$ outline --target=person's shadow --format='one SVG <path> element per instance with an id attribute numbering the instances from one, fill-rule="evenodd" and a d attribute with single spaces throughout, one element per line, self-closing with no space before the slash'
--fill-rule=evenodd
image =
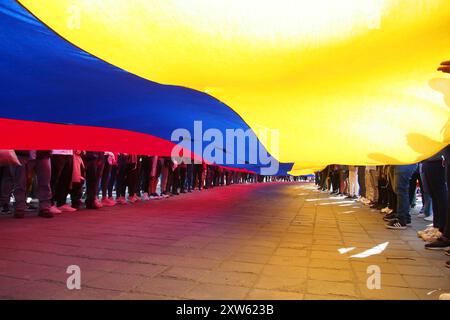
<path id="1" fill-rule="evenodd" d="M 409 133 L 407 136 L 407 143 L 413 150 L 419 154 L 415 162 L 421 161 L 430 156 L 429 150 L 434 150 L 434 155 L 445 147 L 442 142 L 436 141 L 420 133 Z M 442 78 L 435 78 L 428 81 L 431 88 L 443 94 L 445 103 L 450 107 L 450 79 Z M 380 153 L 372 153 L 367 156 L 378 163 L 391 164 L 408 164 L 388 155 Z M 448 145 L 450 142 L 450 116 L 449 118 L 444 126 L 441 130 L 444 142 Z"/>

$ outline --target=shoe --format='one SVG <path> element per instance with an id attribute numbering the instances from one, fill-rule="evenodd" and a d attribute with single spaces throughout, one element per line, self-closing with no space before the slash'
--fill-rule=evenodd
<path id="1" fill-rule="evenodd" d="M 387 213 L 388 211 L 389 209 L 390 211 L 389 207 L 386 207 L 382 209 L 381 210 L 382 213 Z"/>
<path id="2" fill-rule="evenodd" d="M 424 220 L 429 222 L 433 222 L 433 215 L 431 215 L 429 216 L 424 218 Z"/>
<path id="3" fill-rule="evenodd" d="M 103 206 L 103 204 L 97 199 L 95 199 L 94 204 L 96 206 L 99 208 L 102 208 Z"/>
<path id="4" fill-rule="evenodd" d="M 11 213 L 11 208 L 9 204 L 7 203 L 3 205 L 1 210 L 1 214 L 11 214 L 12 212 Z"/>
<path id="5" fill-rule="evenodd" d="M 23 219 L 25 216 L 25 211 L 21 210 L 15 210 L 14 214 L 14 218 L 19 219 Z"/>
<path id="6" fill-rule="evenodd" d="M 55 206 L 51 206 L 48 210 L 50 213 L 55 214 L 60 214 L 63 212 Z M 44 211 L 46 211 L 45 209 Z"/>
<path id="7" fill-rule="evenodd" d="M 443 237 L 441 237 L 439 238 L 433 242 L 426 244 L 425 245 L 425 249 L 432 250 L 446 250 L 450 249 L 450 241 L 447 239 Z"/>
<path id="8" fill-rule="evenodd" d="M 131 203 L 134 203 L 138 200 L 134 197 L 136 196 L 134 195 L 130 197 L 128 197 L 128 201 Z"/>
<path id="9" fill-rule="evenodd" d="M 54 215 L 51 210 L 51 208 L 47 209 L 44 209 L 39 211 L 38 216 L 44 218 L 53 218 L 54 216 Z"/>
<path id="10" fill-rule="evenodd" d="M 96 200 L 92 203 L 86 203 L 86 208 L 89 209 L 98 209 L 102 208 L 102 206 L 98 206 L 102 204 Z"/>
<path id="11" fill-rule="evenodd" d="M 110 207 L 115 205 L 115 201 L 113 204 L 113 202 L 112 203 L 110 199 L 106 198 L 104 198 L 103 200 L 102 198 L 101 204 L 106 207 Z M 113 201 L 115 200 L 111 200 Z"/>
<path id="12" fill-rule="evenodd" d="M 407 229 L 407 225 L 406 224 L 401 222 L 400 220 L 396 219 L 395 219 L 386 224 L 386 228 L 394 230 L 403 230 Z"/>
<path id="13" fill-rule="evenodd" d="M 446 267 L 449 268 L 450 268 L 450 261 L 447 261 L 446 263 Z"/>
<path id="14" fill-rule="evenodd" d="M 148 194 L 149 193 L 144 193 L 142 197 L 143 202 L 144 201 L 146 201 L 150 200 L 150 198 Z"/>
<path id="15" fill-rule="evenodd" d="M 420 213 L 416 216 L 419 218 L 425 218 L 426 217 L 424 213 Z"/>
<path id="16" fill-rule="evenodd" d="M 433 231 L 425 233 L 422 234 L 421 238 L 425 241 L 430 243 L 434 242 L 439 239 L 442 235 L 442 234 L 438 229 L 434 229 Z"/>
<path id="17" fill-rule="evenodd" d="M 397 219 L 394 213 L 388 213 L 390 214 L 386 214 L 383 218 L 383 220 L 389 222 L 394 220 Z"/>
<path id="18" fill-rule="evenodd" d="M 62 212 L 74 212 L 78 210 L 72 207 L 67 204 L 66 204 L 62 206 L 57 207 L 59 208 L 57 209 L 60 210 Z"/>
<path id="19" fill-rule="evenodd" d="M 423 234 L 428 233 L 434 233 L 435 231 L 434 232 L 435 228 L 432 226 L 427 227 L 425 230 L 419 231 L 417 233 L 417 234 L 419 238 L 422 237 Z"/>
<path id="20" fill-rule="evenodd" d="M 126 205 L 127 203 L 127 202 L 125 198 L 126 197 L 119 197 L 116 202 L 118 203 L 116 204 Z"/>
<path id="21" fill-rule="evenodd" d="M 115 206 L 116 205 L 116 201 L 111 197 L 110 197 L 107 199 L 110 205 L 111 206 Z"/>
<path id="22" fill-rule="evenodd" d="M 445 294 L 441 294 L 439 298 L 439 300 L 450 300 L 450 294 L 448 293 L 443 293 Z"/>

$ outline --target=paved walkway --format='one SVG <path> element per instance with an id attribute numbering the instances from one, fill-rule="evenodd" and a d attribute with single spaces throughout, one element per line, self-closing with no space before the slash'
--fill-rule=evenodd
<path id="1" fill-rule="evenodd" d="M 274 183 L 270 184 L 232 186 L 184 195 L 164 200 L 62 215 L 50 220 L 34 217 L 18 220 L 7 217 L 0 217 L 0 298 L 23 299 L 256 299 L 437 299 L 440 293 L 450 289 L 450 269 L 443 267 L 447 258 L 442 252 L 431 252 L 423 250 L 423 242 L 417 238 L 415 231 L 424 227 L 419 218 L 413 217 L 413 227 L 405 231 L 385 230 L 380 214 L 358 204 L 348 202 L 317 191 L 309 184 Z M 66 287 L 66 267 L 77 264 L 81 269 L 81 290 L 70 291 Z M 367 269 L 372 264 L 381 268 L 381 290 L 369 290 L 366 285 Z M 389 241 L 383 253 L 363 258 L 350 258 L 354 255 Z M 352 247 L 352 251 L 341 254 L 338 249 Z"/>

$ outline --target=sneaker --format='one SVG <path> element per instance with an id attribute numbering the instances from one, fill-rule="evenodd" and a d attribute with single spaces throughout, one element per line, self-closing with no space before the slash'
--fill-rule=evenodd
<path id="1" fill-rule="evenodd" d="M 396 230 L 403 230 L 407 229 L 407 225 L 406 224 L 401 222 L 400 220 L 396 219 L 389 222 L 385 225 L 387 227 L 385 228 Z"/>
<path id="2" fill-rule="evenodd" d="M 95 199 L 94 204 L 96 207 L 101 208 L 103 207 L 103 204 L 97 199 Z"/>
<path id="3" fill-rule="evenodd" d="M 126 197 L 119 197 L 117 200 L 117 204 L 126 205 L 127 203 L 126 199 L 124 198 Z"/>
<path id="4" fill-rule="evenodd" d="M 51 206 L 48 210 L 49 212 L 53 214 L 60 214 L 63 212 L 55 206 Z M 43 210 L 46 211 L 47 211 L 47 210 Z"/>
<path id="5" fill-rule="evenodd" d="M 59 208 L 57 209 L 60 210 L 62 212 L 74 212 L 78 210 L 72 207 L 67 204 L 66 204 L 62 206 L 57 207 Z"/>
<path id="6" fill-rule="evenodd" d="M 422 234 L 421 238 L 425 241 L 430 243 L 435 241 L 439 239 L 442 235 L 442 233 L 437 229 L 435 229 L 434 232 L 429 232 Z"/>
<path id="7" fill-rule="evenodd" d="M 388 213 L 390 214 L 386 214 L 383 218 L 383 220 L 389 222 L 397 219 L 394 213 Z"/>
<path id="8" fill-rule="evenodd" d="M 439 298 L 439 300 L 450 300 L 450 294 L 448 293 L 443 293 L 445 294 L 441 294 Z"/>
<path id="9" fill-rule="evenodd" d="M 435 231 L 434 232 L 435 228 L 432 226 L 427 227 L 425 230 L 418 231 L 417 234 L 419 238 L 422 237 L 423 234 L 428 233 L 434 233 Z"/>
<path id="10" fill-rule="evenodd" d="M 150 200 L 150 198 L 148 194 L 149 193 L 144 193 L 142 197 L 143 202 L 144 201 L 146 201 Z"/>
<path id="11" fill-rule="evenodd" d="M 102 198 L 101 204 L 106 207 L 110 207 L 115 205 L 115 201 L 113 204 L 113 201 L 112 203 L 110 199 L 106 198 L 104 198 L 103 200 Z"/>
<path id="12" fill-rule="evenodd" d="M 446 250 L 450 249 L 450 241 L 447 239 L 443 237 L 441 237 L 439 238 L 433 242 L 426 244 L 425 245 L 425 249 L 432 250 Z"/>
<path id="13" fill-rule="evenodd" d="M 9 204 L 7 203 L 3 205 L 1 210 L 1 214 L 10 214 L 11 212 L 11 208 Z"/>
<path id="14" fill-rule="evenodd" d="M 103 206 L 100 201 L 99 202 L 96 198 L 93 202 L 86 202 L 86 209 L 99 209 L 103 207 Z"/>
<path id="15" fill-rule="evenodd" d="M 424 220 L 429 222 L 433 222 L 433 215 L 431 215 L 429 216 L 424 218 Z"/>
<path id="16" fill-rule="evenodd" d="M 53 218 L 54 216 L 55 215 L 51 212 L 52 210 L 51 211 L 52 206 L 51 208 L 42 210 L 39 211 L 38 216 L 44 218 Z M 57 208 L 55 207 L 54 207 L 55 209 Z"/>

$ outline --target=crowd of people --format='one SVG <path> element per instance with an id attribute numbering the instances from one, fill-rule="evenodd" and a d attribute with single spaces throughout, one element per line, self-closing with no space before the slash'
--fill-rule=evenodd
<path id="1" fill-rule="evenodd" d="M 3 214 L 12 214 L 16 218 L 24 218 L 26 212 L 38 210 L 38 215 L 46 219 L 63 212 L 74 212 L 83 208 L 94 209 L 156 199 L 161 199 L 185 193 L 233 184 L 270 182 L 271 181 L 290 181 L 296 178 L 286 176 L 282 177 L 263 176 L 249 171 L 234 169 L 204 162 L 194 163 L 182 158 L 180 163 L 170 157 L 137 155 L 121 153 L 81 151 L 75 150 L 7 150 L 14 153 L 18 163 L 0 166 L 0 209 Z"/>
<path id="2" fill-rule="evenodd" d="M 380 211 L 388 229 L 404 230 L 411 225 L 411 209 L 415 207 L 419 194 L 423 203 L 418 213 L 418 217 L 430 222 L 430 226 L 424 230 L 418 232 L 418 236 L 426 241 L 425 248 L 432 250 L 446 250 L 446 254 L 450 256 L 450 191 L 447 186 L 450 181 L 450 145 L 433 156 L 418 164 L 402 165 L 368 166 L 329 165 L 323 170 L 315 173 L 315 180 L 319 190 L 330 192 L 331 194 L 344 196 L 348 199 L 353 199 Z M 450 267 L 450 262 L 447 262 L 447 267 Z"/>

